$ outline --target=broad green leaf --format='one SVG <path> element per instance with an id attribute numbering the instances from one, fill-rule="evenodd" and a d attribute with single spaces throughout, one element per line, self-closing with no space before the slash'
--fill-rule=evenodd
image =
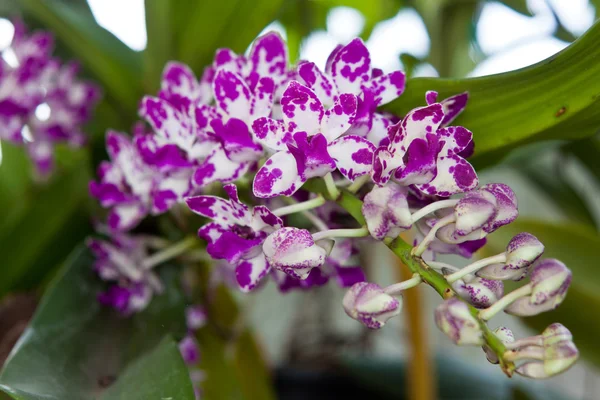
<path id="1" fill-rule="evenodd" d="M 600 365 L 600 349 L 597 344 L 597 340 L 600 335 L 600 321 L 597 315 L 597 311 L 600 307 L 600 276 L 598 272 L 598 249 L 600 249 L 600 236 L 593 230 L 585 226 L 574 224 L 556 224 L 522 218 L 489 236 L 485 252 L 498 253 L 504 250 L 510 238 L 521 232 L 528 232 L 534 235 L 544 243 L 545 249 L 544 257 L 561 259 L 573 272 L 573 279 L 565 301 L 555 310 L 533 317 L 523 318 L 524 322 L 539 332 L 553 322 L 560 322 L 573 332 L 575 342 L 583 357 Z"/>
<path id="2" fill-rule="evenodd" d="M 129 113 L 135 113 L 141 93 L 140 76 L 141 65 L 139 55 L 124 44 L 113 35 L 97 24 L 90 13 L 81 7 L 72 7 L 59 1 L 29 0 L 18 0 L 20 6 L 28 17 L 32 18 L 45 28 L 53 32 L 57 37 L 62 45 L 69 49 L 75 58 L 81 62 L 86 69 L 103 88 L 106 96 L 114 101 L 125 116 Z"/>
<path id="3" fill-rule="evenodd" d="M 87 184 L 90 178 L 87 159 L 84 152 L 72 153 L 75 161 L 73 166 L 59 170 L 48 185 L 32 185 L 29 178 L 30 168 L 25 168 L 25 175 L 15 169 L 15 173 L 22 176 L 9 188 L 0 183 L 0 202 L 3 206 L 0 212 L 0 251 L 3 261 L 0 273 L 0 297 L 11 289 L 30 287 L 41 280 L 69 254 L 74 246 L 86 235 L 91 232 L 91 228 L 85 206 L 88 199 Z M 0 167 L 0 178 L 12 172 L 15 164 L 11 163 Z M 23 149 L 13 149 L 17 155 Z"/>
<path id="4" fill-rule="evenodd" d="M 268 24 L 276 19 L 283 0 L 257 0 L 253 1 L 237 0 L 230 1 L 198 1 L 191 8 L 189 2 L 184 1 L 177 7 L 184 7 L 189 16 L 187 23 L 177 28 L 182 30 L 176 45 L 178 50 L 177 55 L 179 60 L 188 64 L 199 74 L 205 66 L 211 64 L 216 48 L 227 47 L 239 53 L 243 53 L 253 40 Z M 172 14 L 181 20 L 182 10 L 174 9 Z"/>
<path id="5" fill-rule="evenodd" d="M 13 350 L 0 375 L 0 388 L 19 400 L 28 400 L 147 399 L 154 398 L 195 399 L 187 369 L 180 356 L 176 344 L 170 339 L 163 339 L 171 325 L 170 319 L 183 319 L 183 313 L 171 313 L 169 320 L 146 324 L 144 329 L 137 329 L 135 320 L 118 317 L 113 311 L 102 308 L 95 299 L 103 284 L 92 271 L 93 259 L 87 250 L 81 249 L 75 251 L 66 263 L 63 270 L 45 295 L 32 321 Z M 172 303 L 163 299 L 167 294 L 154 299 L 150 308 Z M 153 320 L 146 311 L 135 318 Z M 142 338 L 147 344 L 140 349 L 139 342 Z M 132 346 L 138 350 L 134 352 L 128 351 Z M 151 314 L 159 313 L 155 309 Z"/>
<path id="6" fill-rule="evenodd" d="M 519 70 L 485 77 L 462 79 L 414 78 L 408 80 L 407 89 L 403 95 L 385 108 L 399 115 L 404 115 L 412 108 L 424 105 L 424 93 L 428 90 L 438 90 L 442 99 L 468 90 L 470 97 L 467 107 L 454 124 L 465 126 L 473 132 L 476 146 L 474 160 L 476 164 L 488 164 L 501 158 L 511 149 L 526 143 L 551 139 L 574 139 L 591 136 L 600 129 L 600 85 L 595 83 L 600 72 L 600 48 L 597 44 L 600 39 L 600 23 L 595 23 L 589 31 L 564 50 L 544 61 Z"/>

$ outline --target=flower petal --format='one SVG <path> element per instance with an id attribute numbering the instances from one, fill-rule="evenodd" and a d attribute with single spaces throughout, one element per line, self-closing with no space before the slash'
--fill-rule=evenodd
<path id="1" fill-rule="evenodd" d="M 366 139 L 357 136 L 350 135 L 337 139 L 328 146 L 328 152 L 334 160 L 339 171 L 348 179 L 353 181 L 360 176 L 371 172 L 373 164 L 373 155 L 376 150 L 375 146 Z"/>
<path id="2" fill-rule="evenodd" d="M 236 162 L 229 159 L 226 154 L 223 148 L 220 146 L 209 155 L 195 172 L 194 177 L 194 183 L 198 186 L 204 186 L 217 181 L 224 183 L 229 183 L 234 181 L 247 172 L 251 165 L 250 163 L 244 162 Z"/>
<path id="3" fill-rule="evenodd" d="M 249 121 L 251 106 L 251 93 L 249 88 L 243 80 L 238 74 L 224 70 L 219 70 L 215 76 L 214 85 L 214 93 L 217 106 L 225 113 L 230 116 L 234 116 L 244 121 Z"/>
<path id="4" fill-rule="evenodd" d="M 263 117 L 255 120 L 252 125 L 252 129 L 258 141 L 273 150 L 283 150 L 287 149 L 287 144 L 292 142 L 292 138 L 289 132 L 286 131 L 284 123 L 281 121 Z"/>
<path id="5" fill-rule="evenodd" d="M 331 64 L 331 75 L 337 86 L 339 93 L 350 93 L 358 95 L 361 91 L 362 85 L 370 79 L 371 69 L 371 62 L 369 52 L 363 42 L 360 38 L 356 38 L 337 52 Z"/>
<path id="6" fill-rule="evenodd" d="M 239 163 L 254 161 L 261 157 L 263 151 L 262 146 L 254 142 L 253 139 L 245 122 L 236 118 L 230 118 L 224 125 L 222 119 L 216 119 L 211 121 L 211 127 L 220 141 L 227 156 L 231 161 Z"/>
<path id="7" fill-rule="evenodd" d="M 389 74 L 381 76 L 369 82 L 367 89 L 372 91 L 377 105 L 381 105 L 386 104 L 399 97 L 404 91 L 406 78 L 403 72 L 399 71 L 395 71 Z"/>
<path id="8" fill-rule="evenodd" d="M 108 218 L 108 225 L 111 230 L 116 231 L 124 231 L 134 228 L 147 214 L 147 209 L 142 205 L 138 203 L 133 203 L 131 204 L 121 204 L 112 208 Z"/>
<path id="9" fill-rule="evenodd" d="M 253 189 L 254 195 L 261 198 L 270 198 L 282 195 L 289 196 L 297 191 L 306 180 L 299 175 L 295 157 L 288 151 L 281 151 L 276 153 L 266 161 L 266 162 L 259 170 L 254 178 Z"/>
<path id="10" fill-rule="evenodd" d="M 286 79 L 287 65 L 288 62 L 287 47 L 284 41 L 277 32 L 271 31 L 257 38 L 253 44 L 249 54 L 249 60 L 252 66 L 249 79 L 254 82 L 263 77 L 271 77 L 276 84 L 279 84 Z"/>
<path id="11" fill-rule="evenodd" d="M 438 155 L 441 149 L 438 137 L 434 134 L 427 134 L 426 139 L 418 138 L 413 139 L 409 146 L 404 156 L 406 164 L 398 168 L 395 173 L 395 178 L 404 185 L 423 184 L 430 182 L 435 177 Z"/>
<path id="12" fill-rule="evenodd" d="M 443 144 L 442 154 L 458 154 L 468 147 L 472 140 L 472 133 L 464 127 L 458 126 L 452 126 L 438 129 L 437 134 Z"/>
<path id="13" fill-rule="evenodd" d="M 373 167 L 371 175 L 374 182 L 379 185 L 383 185 L 388 182 L 394 172 L 395 169 L 402 165 L 402 159 L 389 151 L 388 151 L 386 147 L 378 147 L 373 154 Z"/>
<path id="14" fill-rule="evenodd" d="M 296 161 L 297 170 L 303 180 L 306 180 L 315 177 L 324 175 L 335 170 L 335 162 L 329 154 L 328 149 L 327 141 L 321 133 L 308 138 L 306 132 L 298 132 L 294 134 L 294 139 L 296 146 L 288 145 L 288 149 L 294 157 Z"/>
<path id="15" fill-rule="evenodd" d="M 252 258 L 243 260 L 236 265 L 236 279 L 240 287 L 243 292 L 248 292 L 255 288 L 263 277 L 269 272 L 271 268 L 267 261 L 262 250 L 259 254 Z"/>
<path id="16" fill-rule="evenodd" d="M 300 82 L 310 88 L 317 96 L 326 107 L 330 107 L 334 104 L 334 99 L 338 94 L 334 84 L 329 78 L 329 77 L 322 73 L 316 65 L 312 62 L 303 61 L 298 64 L 298 75 Z"/>
<path id="17" fill-rule="evenodd" d="M 357 97 L 351 94 L 342 94 L 336 102 L 333 107 L 327 110 L 321 123 L 321 131 L 329 143 L 347 131 L 351 126 L 354 121 L 357 111 Z"/>
<path id="18" fill-rule="evenodd" d="M 465 108 L 468 100 L 468 91 L 460 94 L 450 97 L 446 99 L 441 102 L 445 115 L 441 125 L 445 126 L 449 125 Z"/>
<path id="19" fill-rule="evenodd" d="M 408 113 L 401 123 L 396 127 L 397 131 L 393 138 L 393 142 L 391 148 L 397 151 L 405 152 L 412 141 L 417 138 L 424 139 L 428 133 L 434 135 L 441 123 L 444 117 L 442 106 L 436 103 L 432 105 L 415 109 Z"/>
<path id="20" fill-rule="evenodd" d="M 172 95 L 174 94 L 192 99 L 198 99 L 200 96 L 200 91 L 199 84 L 192 70 L 185 64 L 173 61 L 171 61 L 166 64 L 162 74 L 161 87 L 161 97 L 168 99 Z M 166 97 L 162 97 L 163 93 Z"/>
<path id="21" fill-rule="evenodd" d="M 300 131 L 305 131 L 309 136 L 319 132 L 324 113 L 323 105 L 314 92 L 310 89 L 296 81 L 291 81 L 283 94 L 281 101 L 284 122 L 295 132 Z"/>
<path id="22" fill-rule="evenodd" d="M 168 102 L 162 99 L 150 96 L 145 96 L 141 102 L 139 112 L 140 116 L 146 120 L 157 134 L 175 144 L 184 150 L 188 150 L 196 139 L 194 134 L 193 119 L 177 110 Z"/>
<path id="23" fill-rule="evenodd" d="M 275 89 L 275 84 L 273 79 L 269 77 L 262 77 L 259 81 L 254 91 L 254 95 L 252 98 L 250 114 L 252 115 L 252 119 L 260 117 L 267 117 L 271 115 L 271 110 L 273 106 L 274 93 Z"/>
<path id="24" fill-rule="evenodd" d="M 191 180 L 191 172 L 188 170 L 178 170 L 180 171 L 163 176 L 153 194 L 153 203 L 152 212 L 156 214 L 168 211 L 174 204 L 183 200 L 184 196 L 188 195 L 192 189 Z"/>
<path id="25" fill-rule="evenodd" d="M 427 184 L 417 185 L 417 188 L 427 194 L 446 197 L 453 194 L 466 192 L 477 187 L 478 183 L 477 175 L 470 163 L 456 155 L 450 155 L 446 157 L 440 157 L 437 162 L 437 173 L 434 179 Z"/>

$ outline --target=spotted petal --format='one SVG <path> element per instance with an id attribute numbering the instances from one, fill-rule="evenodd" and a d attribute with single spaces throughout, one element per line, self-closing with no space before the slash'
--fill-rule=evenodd
<path id="1" fill-rule="evenodd" d="M 255 288 L 263 277 L 269 272 L 271 268 L 267 261 L 263 252 L 261 250 L 255 257 L 240 261 L 236 267 L 236 279 L 240 287 L 243 292 L 248 292 Z"/>
<path id="2" fill-rule="evenodd" d="M 331 64 L 331 75 L 337 86 L 339 93 L 350 93 L 358 95 L 361 91 L 362 85 L 370 79 L 371 69 L 371 62 L 369 52 L 360 38 L 356 38 L 337 52 Z"/>
<path id="3" fill-rule="evenodd" d="M 184 196 L 188 195 L 192 188 L 189 170 L 181 170 L 176 172 L 166 175 L 160 180 L 156 189 L 152 194 L 153 202 L 152 212 L 156 214 L 168 211 L 174 204 L 183 200 Z"/>
<path id="4" fill-rule="evenodd" d="M 299 174 L 294 156 L 288 151 L 281 151 L 276 153 L 266 161 L 266 162 L 259 170 L 254 178 L 253 189 L 254 195 L 261 198 L 270 198 L 282 195 L 289 196 L 297 191 L 305 181 Z"/>
<path id="5" fill-rule="evenodd" d="M 366 139 L 357 136 L 350 135 L 337 139 L 328 146 L 328 152 L 333 158 L 339 171 L 349 180 L 353 181 L 360 176 L 371 172 L 373 163 L 373 155 L 376 150 L 375 146 Z"/>
<path id="6" fill-rule="evenodd" d="M 185 150 L 189 149 L 191 145 L 195 140 L 193 128 L 193 120 L 186 115 L 180 112 L 165 100 L 150 96 L 145 96 L 142 100 L 139 111 L 140 116 L 146 120 L 157 134 L 175 144 Z"/>
<path id="7" fill-rule="evenodd" d="M 323 74 L 313 62 L 301 62 L 298 66 L 298 74 L 300 82 L 307 86 L 313 91 L 326 107 L 332 106 L 334 102 L 334 99 L 337 95 L 337 90 L 334 84 L 327 75 Z"/>
<path id="8" fill-rule="evenodd" d="M 249 88 L 243 80 L 238 74 L 224 70 L 219 70 L 215 76 L 214 85 L 214 93 L 217 105 L 223 112 L 229 115 L 245 121 L 249 121 L 251 106 L 251 93 Z"/>
<path id="9" fill-rule="evenodd" d="M 322 104 L 315 93 L 310 89 L 296 81 L 291 81 L 283 94 L 281 101 L 284 122 L 294 131 L 303 131 L 310 135 L 316 134 L 320 130 L 320 126 L 324 113 L 324 109 Z"/>
<path id="10" fill-rule="evenodd" d="M 268 118 L 257 118 L 252 125 L 252 129 L 257 140 L 267 147 L 273 150 L 283 150 L 287 149 L 287 144 L 292 142 L 292 138 L 289 132 L 287 132 L 284 123 L 281 121 Z"/>
<path id="11" fill-rule="evenodd" d="M 351 126 L 354 121 L 357 111 L 357 97 L 351 94 L 342 94 L 333 106 L 325 112 L 324 117 L 321 123 L 321 131 L 329 143 L 347 131 Z"/>
<path id="12" fill-rule="evenodd" d="M 434 179 L 427 184 L 417 185 L 417 188 L 425 193 L 445 197 L 453 194 L 466 192 L 477 187 L 478 183 L 478 179 L 475 170 L 467 161 L 456 155 L 450 155 L 437 160 L 437 173 Z"/>
<path id="13" fill-rule="evenodd" d="M 251 165 L 250 163 L 244 162 L 236 162 L 229 159 L 222 147 L 218 147 L 208 156 L 195 172 L 194 177 L 194 183 L 198 186 L 204 186 L 217 181 L 224 183 L 229 183 L 234 181 L 247 172 Z"/>
<path id="14" fill-rule="evenodd" d="M 190 98 L 191 99 L 196 99 L 200 97 L 200 88 L 197 80 L 192 70 L 187 65 L 173 61 L 168 62 L 163 71 L 161 83 L 161 93 L 168 97 L 174 94 Z"/>
<path id="15" fill-rule="evenodd" d="M 138 203 L 133 203 L 131 204 L 123 204 L 113 207 L 108 217 L 108 225 L 111 230 L 116 231 L 126 231 L 136 226 L 147 214 L 147 209 L 142 205 Z"/>
<path id="16" fill-rule="evenodd" d="M 396 71 L 389 74 L 381 76 L 370 81 L 368 85 L 365 89 L 371 91 L 375 98 L 375 103 L 378 105 L 386 104 L 399 97 L 404 92 L 406 79 L 404 73 L 400 71 Z"/>
<path id="17" fill-rule="evenodd" d="M 437 131 L 444 117 L 442 106 L 438 103 L 429 106 L 418 108 L 413 110 L 405 117 L 401 123 L 401 128 L 394 137 L 392 146 L 395 150 L 406 151 L 408 146 L 414 139 L 419 138 L 424 139 L 428 133 L 433 134 Z"/>
<path id="18" fill-rule="evenodd" d="M 257 38 L 254 42 L 249 55 L 249 61 L 251 62 L 252 68 L 249 79 L 253 81 L 262 77 L 272 77 L 276 84 L 280 84 L 286 77 L 288 57 L 287 52 L 287 47 L 284 41 L 277 32 L 272 31 Z"/>
<path id="19" fill-rule="evenodd" d="M 211 121 L 211 127 L 214 133 L 221 143 L 227 156 L 231 161 L 240 163 L 258 160 L 263 152 L 262 146 L 254 142 L 253 139 L 245 122 L 236 118 L 230 118 L 224 125 L 222 119 L 216 119 Z"/>
<path id="20" fill-rule="evenodd" d="M 271 115 L 271 110 L 273 106 L 273 102 L 275 89 L 275 84 L 273 79 L 269 77 L 263 77 L 258 82 L 254 91 L 254 95 L 251 102 L 251 108 L 250 112 L 252 116 L 252 119 L 260 117 L 267 117 Z"/>
<path id="21" fill-rule="evenodd" d="M 386 147 L 378 147 L 373 154 L 373 168 L 371 172 L 371 175 L 374 182 L 379 185 L 383 185 L 388 182 L 394 172 L 395 169 L 402 165 L 402 159 L 389 151 L 388 151 Z"/>

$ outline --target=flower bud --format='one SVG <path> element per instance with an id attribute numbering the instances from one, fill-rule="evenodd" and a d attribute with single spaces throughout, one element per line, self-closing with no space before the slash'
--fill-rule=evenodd
<path id="1" fill-rule="evenodd" d="M 519 234 L 512 238 L 507 247 L 506 252 L 506 264 L 494 264 L 483 268 L 477 272 L 478 276 L 489 279 L 495 279 L 504 280 L 508 279 L 517 281 L 526 276 L 529 267 L 540 257 L 544 250 L 544 245 L 533 235 L 524 232 Z"/>
<path id="2" fill-rule="evenodd" d="M 559 323 L 553 323 L 546 328 L 542 333 L 543 346 L 548 347 L 560 342 L 567 341 L 572 341 L 573 337 L 570 331 L 563 325 Z"/>
<path id="3" fill-rule="evenodd" d="M 347 315 L 363 324 L 371 329 L 380 329 L 390 318 L 399 314 L 402 306 L 402 300 L 389 295 L 377 284 L 365 282 L 360 282 L 353 285 L 348 291 L 343 299 L 343 306 Z"/>
<path id="4" fill-rule="evenodd" d="M 193 365 L 198 363 L 200 359 L 200 353 L 199 346 L 195 338 L 190 335 L 186 335 L 179 343 L 179 349 L 181 354 L 184 361 L 187 365 Z"/>
<path id="5" fill-rule="evenodd" d="M 207 315 L 206 311 L 203 306 L 198 305 L 194 305 L 196 306 L 191 306 L 187 307 L 185 311 L 186 321 L 186 325 L 189 330 L 196 330 L 202 327 L 206 324 L 207 319 Z"/>
<path id="6" fill-rule="evenodd" d="M 481 228 L 496 216 L 497 212 L 495 203 L 489 199 L 483 194 L 479 192 L 469 192 L 456 205 L 454 211 L 456 219 L 454 230 L 455 235 L 463 237 Z"/>
<path id="7" fill-rule="evenodd" d="M 531 295 L 519 298 L 507 307 L 505 311 L 510 314 L 520 316 L 530 316 L 554 309 L 560 305 L 564 299 L 572 278 L 572 273 L 563 263 L 555 259 L 545 259 L 538 263 L 532 271 L 529 285 L 531 285 Z"/>
<path id="8" fill-rule="evenodd" d="M 504 184 L 496 183 L 488 184 L 479 189 L 480 192 L 488 193 L 495 197 L 497 213 L 494 219 L 484 226 L 483 228 L 488 234 L 503 226 L 509 224 L 517 218 L 518 214 L 518 205 L 516 196 L 510 187 Z"/>
<path id="9" fill-rule="evenodd" d="M 490 306 L 503 296 L 504 292 L 504 286 L 502 282 L 503 281 L 483 279 L 485 278 L 474 277 L 471 275 L 458 280 L 452 284 L 452 286 L 459 296 L 477 308 L 486 308 Z"/>
<path id="10" fill-rule="evenodd" d="M 410 228 L 412 224 L 411 213 L 407 201 L 407 195 L 408 189 L 392 182 L 383 187 L 376 186 L 365 196 L 362 211 L 366 221 L 368 229 L 372 237 L 378 240 L 382 240 L 387 237 L 396 238 L 403 231 Z"/>
<path id="11" fill-rule="evenodd" d="M 505 327 L 499 327 L 492 332 L 500 339 L 503 344 L 511 343 L 515 341 L 514 335 L 510 329 Z M 488 345 L 484 345 L 482 348 L 486 355 L 488 361 L 493 364 L 498 364 L 499 360 L 497 356 L 491 349 Z"/>
<path id="12" fill-rule="evenodd" d="M 308 230 L 289 227 L 285 227 L 277 230 L 269 235 L 265 240 L 263 244 L 263 251 L 269 264 L 274 268 L 282 271 L 297 279 L 306 279 L 310 273 L 311 269 L 323 265 L 328 252 L 323 248 L 315 244 L 312 236 Z"/>
<path id="13" fill-rule="evenodd" d="M 548 378 L 559 374 L 570 368 L 579 358 L 579 352 L 575 345 L 572 341 L 562 341 L 545 348 L 543 354 L 543 361 L 528 362 L 518 367 L 515 372 L 523 376 L 538 379 Z"/>
<path id="14" fill-rule="evenodd" d="M 438 306 L 435 311 L 435 321 L 438 328 L 450 338 L 457 345 L 484 345 L 483 334 L 477 320 L 471 314 L 468 305 L 457 298 L 453 297 L 445 301 Z"/>
<path id="15" fill-rule="evenodd" d="M 545 348 L 544 365 L 544 370 L 548 376 L 553 376 L 565 371 L 575 363 L 579 357 L 579 351 L 573 342 L 569 340 L 558 342 Z"/>

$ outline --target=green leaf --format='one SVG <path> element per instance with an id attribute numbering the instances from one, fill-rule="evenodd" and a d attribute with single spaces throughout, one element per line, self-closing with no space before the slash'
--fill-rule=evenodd
<path id="1" fill-rule="evenodd" d="M 600 23 L 595 23 L 590 30 L 571 45 L 559 53 L 537 64 L 515 71 L 485 77 L 462 79 L 414 78 L 408 80 L 406 92 L 398 99 L 384 108 L 399 115 L 405 115 L 410 109 L 424 105 L 424 93 L 428 90 L 438 90 L 442 99 L 468 90 L 470 97 L 467 107 L 454 123 L 465 126 L 473 132 L 476 146 L 474 162 L 481 165 L 497 161 L 511 149 L 524 144 L 541 140 L 558 139 L 574 139 L 591 136 L 600 128 L 600 86 L 595 84 L 600 71 L 600 46 L 596 46 L 600 38 Z"/>
<path id="2" fill-rule="evenodd" d="M 136 323 L 131 319 L 119 318 L 113 311 L 101 308 L 95 297 L 103 284 L 92 272 L 93 259 L 87 250 L 79 249 L 74 252 L 53 284 L 46 293 L 32 321 L 13 350 L 0 376 L 0 388 L 18 400 L 148 399 L 152 398 L 195 399 L 187 369 L 182 360 L 176 345 L 171 339 L 163 339 L 167 331 L 159 324 L 147 325 L 145 330 L 135 329 Z M 152 302 L 150 307 L 160 307 L 164 296 L 160 296 Z M 141 349 L 137 342 L 143 338 L 148 345 Z M 135 317 L 143 319 L 150 317 L 144 312 Z M 135 353 L 127 350 L 133 345 L 139 348 Z M 183 319 L 183 313 L 169 317 Z M 166 319 L 162 324 L 171 325 Z"/>
<path id="3" fill-rule="evenodd" d="M 139 54 L 133 51 L 109 32 L 98 25 L 89 11 L 81 7 L 73 7 L 59 1 L 29 0 L 18 0 L 21 7 L 27 16 L 33 19 L 56 35 L 62 45 L 69 49 L 73 55 L 105 90 L 105 96 L 110 97 L 124 114 L 136 112 L 138 102 L 141 95 L 141 85 L 140 74 L 141 66 Z"/>
<path id="4" fill-rule="evenodd" d="M 579 224 L 557 224 L 521 218 L 511 224 L 502 228 L 488 237 L 487 252 L 496 254 L 504 250 L 509 240 L 515 235 L 521 232 L 528 232 L 534 235 L 544 243 L 546 249 L 543 257 L 561 259 L 573 272 L 573 279 L 565 301 L 555 310 L 533 317 L 523 318 L 523 322 L 540 331 L 553 322 L 560 322 L 573 332 L 575 342 L 584 357 L 600 366 L 600 349 L 596 343 L 600 334 L 600 321 L 597 316 L 597 311 L 600 307 L 600 276 L 597 272 L 598 266 L 598 250 L 600 246 L 600 236 L 593 230 Z"/>
<path id="5" fill-rule="evenodd" d="M 173 15 L 181 20 L 182 12 L 187 12 L 189 16 L 188 22 L 177 28 L 182 30 L 177 45 L 177 55 L 179 60 L 189 64 L 198 74 L 206 66 L 210 64 L 217 48 L 228 47 L 239 53 L 243 53 L 257 35 L 271 22 L 275 20 L 283 0 L 258 0 L 252 1 L 238 0 L 230 1 L 197 1 L 192 7 L 188 1 L 181 2 L 178 8 L 173 11 Z"/>
<path id="6" fill-rule="evenodd" d="M 102 399 L 144 400 L 151 399 L 195 399 L 187 368 L 182 359 L 176 342 L 171 338 L 167 337 L 153 350 L 148 354 L 141 357 L 130 365 L 122 374 L 117 382 L 103 393 Z"/>
<path id="7" fill-rule="evenodd" d="M 0 272 L 0 297 L 13 288 L 28 288 L 40 281 L 69 254 L 74 246 L 86 235 L 91 232 L 91 228 L 85 206 L 88 200 L 87 186 L 90 176 L 87 159 L 84 152 L 72 153 L 75 160 L 74 166 L 59 171 L 46 186 L 35 186 L 30 184 L 30 168 L 25 168 L 25 175 L 12 167 L 22 163 L 23 149 L 12 148 L 6 164 L 0 170 L 0 183 L 4 176 L 14 172 L 21 176 L 9 186 L 0 185 L 0 202 L 3 206 L 0 210 L 0 251 L 3 259 L 3 266 Z"/>
<path id="8" fill-rule="evenodd" d="M 573 142 L 563 147 L 564 151 L 574 156 L 590 171 L 599 183 L 600 181 L 600 164 L 598 161 L 600 158 L 600 138 L 595 137 Z"/>

